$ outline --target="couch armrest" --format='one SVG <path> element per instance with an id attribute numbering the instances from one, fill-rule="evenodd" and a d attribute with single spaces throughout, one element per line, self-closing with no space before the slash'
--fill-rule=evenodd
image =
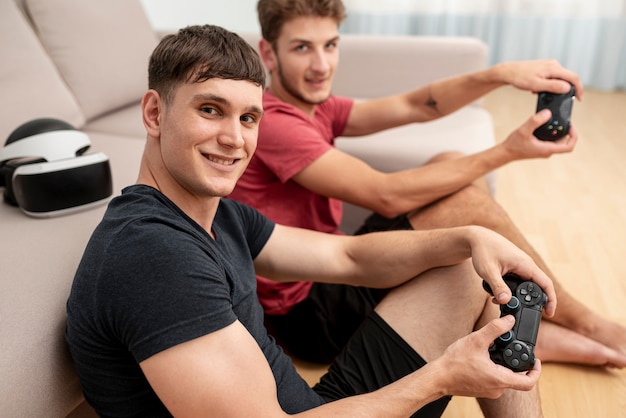
<path id="1" fill-rule="evenodd" d="M 335 76 L 333 93 L 338 95 L 362 98 L 371 98 L 400 93 L 450 76 L 481 70 L 487 67 L 488 46 L 481 39 L 466 37 L 418 36 L 387 36 L 343 34 L 340 41 L 340 63 Z"/>

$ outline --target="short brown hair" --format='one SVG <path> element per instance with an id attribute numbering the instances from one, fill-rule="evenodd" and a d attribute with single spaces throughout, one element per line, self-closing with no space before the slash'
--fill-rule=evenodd
<path id="1" fill-rule="evenodd" d="M 276 41 L 280 35 L 283 25 L 294 18 L 310 16 L 321 17 L 332 17 L 337 23 L 338 26 L 346 17 L 345 7 L 341 0 L 259 0 L 257 4 L 257 12 L 263 38 L 275 46 Z"/>
<path id="2" fill-rule="evenodd" d="M 264 88 L 266 73 L 256 50 L 238 35 L 218 26 L 210 25 L 195 25 L 180 29 L 176 34 L 171 34 L 164 37 L 151 55 L 148 68 L 148 87 L 157 91 L 167 103 L 171 100 L 173 92 L 178 84 L 202 82 L 212 78 L 243 80 L 250 81 Z"/>

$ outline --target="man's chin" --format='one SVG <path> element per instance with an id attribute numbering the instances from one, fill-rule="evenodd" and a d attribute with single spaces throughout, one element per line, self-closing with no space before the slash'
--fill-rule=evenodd
<path id="1" fill-rule="evenodd" d="M 216 197 L 227 197 L 231 194 L 235 187 L 235 183 L 231 183 L 227 184 L 225 183 L 223 184 L 213 184 L 211 190 L 211 194 Z"/>
<path id="2" fill-rule="evenodd" d="M 308 104 L 311 105 L 318 105 L 324 103 L 330 96 L 330 92 L 324 92 L 326 93 L 322 93 L 312 94 L 307 96 L 304 101 Z"/>

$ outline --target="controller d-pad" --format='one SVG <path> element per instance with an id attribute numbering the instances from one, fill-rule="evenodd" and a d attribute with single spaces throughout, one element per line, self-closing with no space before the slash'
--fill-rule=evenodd
<path id="1" fill-rule="evenodd" d="M 524 282 L 519 286 L 517 290 L 521 300 L 527 305 L 533 305 L 537 303 L 542 295 L 542 293 L 533 282 Z"/>

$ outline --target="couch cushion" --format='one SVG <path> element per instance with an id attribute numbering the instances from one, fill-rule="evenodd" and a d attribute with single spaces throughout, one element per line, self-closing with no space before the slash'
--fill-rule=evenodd
<path id="1" fill-rule="evenodd" d="M 0 67 L 0 109 L 2 113 L 0 120 L 0 145 L 4 142 L 12 131 L 23 123 L 36 118 L 48 117 L 61 119 L 78 128 L 84 124 L 84 118 L 75 99 L 59 75 L 52 62 L 41 45 L 25 17 L 13 0 L 0 0 L 0 56 L 2 60 Z"/>
<path id="2" fill-rule="evenodd" d="M 140 100 L 147 87 L 147 66 L 149 57 L 158 40 L 138 0 L 108 0 L 104 1 L 92 0 L 25 0 L 27 9 L 39 33 L 41 41 L 76 97 L 88 120 L 115 109 Z"/>
<path id="3" fill-rule="evenodd" d="M 84 126 L 83 130 L 87 132 L 94 132 L 133 137 L 145 139 L 146 133 L 143 122 L 140 103 L 130 105 L 99 117 L 90 121 Z"/>

